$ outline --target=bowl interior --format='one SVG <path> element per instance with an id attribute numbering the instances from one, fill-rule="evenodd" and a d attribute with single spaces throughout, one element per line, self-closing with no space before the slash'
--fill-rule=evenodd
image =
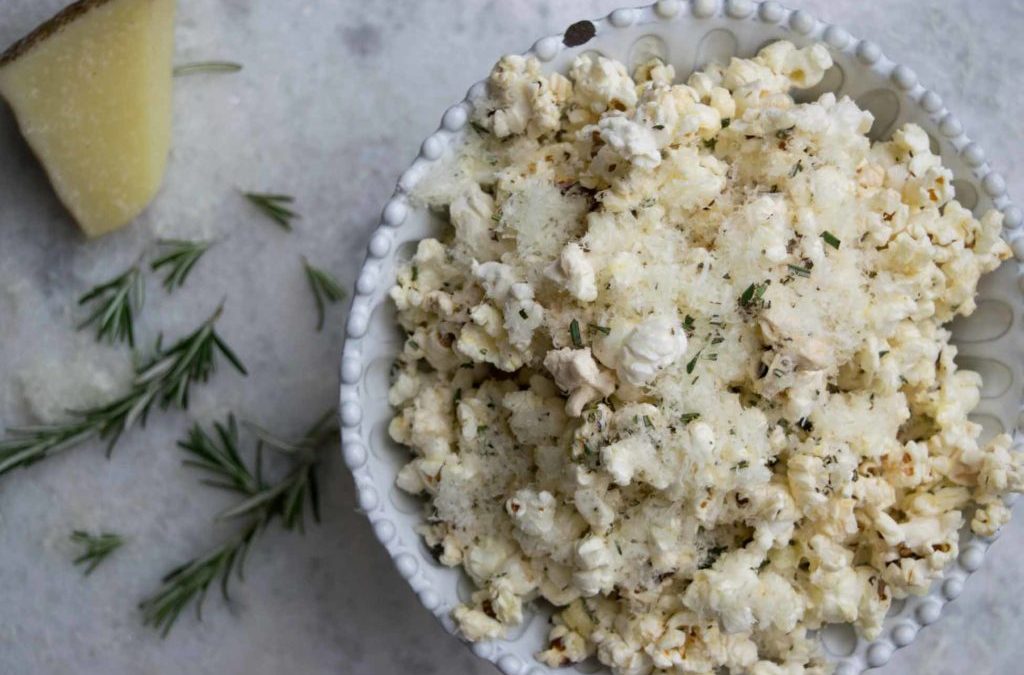
<path id="1" fill-rule="evenodd" d="M 789 20 L 766 20 L 764 11 L 736 18 L 720 14 L 698 19 L 684 10 L 669 19 L 648 8 L 631 11 L 632 22 L 619 26 L 608 20 L 595 22 L 596 37 L 574 48 L 541 41 L 534 51 L 544 57 L 544 69 L 566 73 L 576 55 L 590 50 L 624 62 L 631 69 L 655 55 L 674 66 L 680 81 L 709 62 L 754 55 L 763 45 L 782 38 L 803 46 L 827 38 L 835 64 L 818 87 L 799 93 L 798 101 L 814 100 L 826 91 L 851 98 L 875 116 L 870 137 L 883 140 L 904 122 L 916 122 L 928 132 L 933 147 L 954 174 L 957 200 L 978 215 L 993 207 L 1009 207 L 1000 190 L 984 189 L 988 167 L 966 148 L 968 141 L 936 96 L 923 88 L 909 70 L 897 68 L 874 48 L 815 21 L 811 29 L 788 13 Z M 393 413 L 386 403 L 390 369 L 403 341 L 388 294 L 398 263 L 411 257 L 420 238 L 439 234 L 443 223 L 426 209 L 402 200 L 408 210 L 400 227 L 382 227 L 390 238 L 388 252 L 368 262 L 364 273 L 375 281 L 369 293 L 362 293 L 366 314 L 364 335 L 350 337 L 345 354 L 357 362 L 361 375 L 343 399 L 355 397 L 363 409 L 359 421 L 345 429 L 346 444 L 355 441 L 368 451 L 355 472 L 362 504 L 387 548 L 426 606 L 454 633 L 450 609 L 469 598 L 471 587 L 463 573 L 438 564 L 414 530 L 423 520 L 423 503 L 394 487 L 396 472 L 408 460 L 408 451 L 390 440 L 386 429 Z M 955 322 L 954 331 L 961 366 L 983 374 L 982 400 L 974 416 L 988 435 L 1017 429 L 1023 364 L 1020 330 L 1011 330 L 1022 316 L 1017 263 L 1010 261 L 981 282 L 978 309 L 972 317 Z M 929 602 L 942 604 L 956 594 L 941 581 L 929 596 L 895 604 L 882 639 L 874 647 L 857 638 L 848 625 L 825 628 L 824 643 L 844 674 L 886 661 L 893 649 L 909 642 L 896 629 L 910 621 L 925 625 L 933 612 Z M 531 659 L 547 638 L 549 609 L 535 608 L 506 640 L 472 646 L 477 655 L 496 661 L 505 672 L 542 673 L 549 671 Z M 463 133 L 467 103 L 450 110 L 440 131 L 425 143 L 423 155 L 401 179 L 399 200 L 443 157 L 447 156 Z M 597 663 L 586 663 L 557 671 L 561 673 L 595 673 L 603 670 Z M 961 580 L 973 569 L 953 569 L 946 580 Z M 965 533 L 960 547 L 966 551 L 976 538 Z M 483 93 L 479 84 L 470 91 L 470 97 Z"/>

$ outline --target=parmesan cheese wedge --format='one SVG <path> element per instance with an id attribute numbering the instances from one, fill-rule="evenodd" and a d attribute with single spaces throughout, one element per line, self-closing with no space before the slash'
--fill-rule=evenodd
<path id="1" fill-rule="evenodd" d="M 175 0 L 80 0 L 53 17 L 0 56 L 0 94 L 11 106 L 24 137 L 45 168 L 58 195 L 88 236 L 98 236 L 122 227 L 136 217 L 151 202 L 162 182 L 171 140 L 171 101 Z"/>

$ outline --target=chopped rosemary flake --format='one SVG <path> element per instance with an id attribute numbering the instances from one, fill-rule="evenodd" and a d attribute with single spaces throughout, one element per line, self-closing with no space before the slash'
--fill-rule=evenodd
<path id="1" fill-rule="evenodd" d="M 789 177 L 792 178 L 794 177 L 803 170 L 802 160 L 798 160 L 798 161 L 789 172 Z"/>
<path id="2" fill-rule="evenodd" d="M 700 413 L 694 412 L 689 412 L 681 415 L 680 419 L 683 424 L 687 424 L 692 421 L 696 420 L 700 418 Z"/>
<path id="3" fill-rule="evenodd" d="M 418 271 L 418 266 L 414 265 L 411 268 L 411 279 L 414 283 L 415 282 L 417 281 L 419 272 Z"/>
<path id="4" fill-rule="evenodd" d="M 841 240 L 831 233 L 826 230 L 821 235 L 825 242 L 829 245 L 838 250 L 841 244 Z"/>
<path id="5" fill-rule="evenodd" d="M 760 305 L 769 283 L 769 280 L 761 283 L 753 283 L 744 290 L 739 299 L 740 306 L 745 308 Z"/>
<path id="6" fill-rule="evenodd" d="M 650 428 L 654 426 L 652 422 L 652 421 L 648 415 L 644 415 L 643 420 L 645 427 Z"/>
<path id="7" fill-rule="evenodd" d="M 529 318 L 529 316 L 525 309 L 520 309 L 518 313 L 521 318 L 525 320 Z"/>
<path id="8" fill-rule="evenodd" d="M 570 324 L 569 330 L 573 346 L 578 349 L 583 348 L 583 343 L 580 330 L 579 320 L 573 319 Z"/>
<path id="9" fill-rule="evenodd" d="M 749 461 L 747 460 L 741 460 L 736 466 L 740 469 L 745 469 L 749 467 Z"/>
<path id="10" fill-rule="evenodd" d="M 810 277 L 811 273 L 810 269 L 804 267 L 791 264 L 786 265 L 793 273 L 803 277 Z"/>
<path id="11" fill-rule="evenodd" d="M 691 315 L 687 314 L 684 318 L 682 325 L 684 330 L 688 336 L 692 335 L 694 328 L 694 319 Z"/>
<path id="12" fill-rule="evenodd" d="M 588 324 L 588 328 L 592 331 L 600 333 L 604 335 L 609 335 L 611 331 L 609 327 L 594 324 L 590 323 L 592 324 Z"/>
<path id="13" fill-rule="evenodd" d="M 491 220 L 496 223 L 500 222 L 503 214 L 501 209 L 497 209 L 491 216 Z"/>
<path id="14" fill-rule="evenodd" d="M 708 549 L 705 560 L 698 565 L 698 569 L 706 569 L 711 567 L 718 559 L 726 549 L 723 547 L 713 547 Z"/>
<path id="15" fill-rule="evenodd" d="M 878 354 L 879 358 L 882 358 L 889 353 L 890 353 L 890 350 L 881 350 Z"/>
<path id="16" fill-rule="evenodd" d="M 739 299 L 739 303 L 741 306 L 745 306 L 749 305 L 753 298 L 757 286 L 755 283 L 751 283 L 744 291 L 741 295 Z"/>
<path id="17" fill-rule="evenodd" d="M 705 148 L 713 152 L 715 150 L 717 143 L 717 138 L 711 138 L 709 139 L 703 139 L 702 143 Z"/>
<path id="18" fill-rule="evenodd" d="M 724 342 L 724 337 L 720 336 L 721 335 L 717 335 L 711 339 L 710 344 L 715 345 Z"/>
<path id="19" fill-rule="evenodd" d="M 706 357 L 707 360 L 712 361 L 717 361 L 718 357 L 718 353 L 709 353 Z"/>
<path id="20" fill-rule="evenodd" d="M 792 134 L 795 128 L 795 126 L 787 128 L 777 130 L 775 134 L 776 138 L 781 140 L 785 140 L 789 138 Z"/>
<path id="21" fill-rule="evenodd" d="M 731 118 L 723 118 L 721 121 L 721 126 L 723 129 L 729 127 L 731 123 Z"/>
<path id="22" fill-rule="evenodd" d="M 239 63 L 224 61 L 210 61 L 206 62 L 197 62 L 180 65 L 173 67 L 173 75 L 176 77 L 204 73 L 234 73 L 242 70 L 243 66 Z"/>
<path id="23" fill-rule="evenodd" d="M 657 124 L 653 126 L 654 131 L 655 130 L 664 130 L 665 126 L 666 125 L 661 124 Z"/>
<path id="24" fill-rule="evenodd" d="M 698 360 L 703 350 L 699 350 L 693 358 L 687 363 L 686 368 L 686 374 L 692 374 Z"/>

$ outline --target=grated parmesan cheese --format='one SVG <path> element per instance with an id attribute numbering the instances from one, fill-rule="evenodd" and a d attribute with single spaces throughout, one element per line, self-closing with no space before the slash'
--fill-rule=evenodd
<path id="1" fill-rule="evenodd" d="M 829 622 L 851 622 L 868 638 L 876 637 L 892 600 L 925 591 L 955 556 L 961 525 L 988 536 L 1010 519 L 1001 496 L 1024 488 L 1024 464 L 1005 434 L 979 444 L 980 427 L 966 419 L 979 400 L 979 376 L 956 368 L 947 321 L 972 312 L 978 279 L 1009 256 L 996 211 L 976 218 L 956 202 L 950 173 L 930 150 L 924 130 L 908 123 L 884 143 L 867 139 L 872 115 L 831 94 L 797 105 L 789 90 L 815 86 L 832 63 L 826 48 L 776 42 L 752 58 L 716 64 L 676 85 L 672 68 L 653 60 L 630 78 L 622 64 L 589 54 L 578 58 L 566 80 L 519 56 L 499 61 L 472 118 L 480 130 L 420 186 L 419 199 L 448 210 L 453 227 L 442 240 L 424 240 L 392 291 L 407 339 L 390 396 L 396 411 L 390 434 L 413 451 L 398 485 L 429 499 L 430 518 L 421 531 L 446 565 L 462 565 L 480 590 L 453 614 L 467 639 L 493 639 L 522 620 L 522 603 L 540 597 L 559 607 L 541 662 L 557 667 L 595 656 L 618 674 L 734 672 L 825 674 L 829 667 L 810 632 Z"/>

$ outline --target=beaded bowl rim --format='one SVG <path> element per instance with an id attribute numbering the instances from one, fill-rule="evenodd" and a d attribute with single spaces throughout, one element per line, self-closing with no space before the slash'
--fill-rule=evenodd
<path id="1" fill-rule="evenodd" d="M 840 26 L 823 22 L 804 10 L 791 10 L 772 0 L 660 0 L 652 5 L 615 9 L 603 18 L 574 23 L 564 34 L 542 38 L 523 54 L 549 63 L 565 49 L 571 49 L 616 30 L 642 25 L 721 18 L 733 23 L 754 21 L 827 44 L 831 51 L 853 55 L 861 65 L 883 76 L 927 114 L 956 154 L 965 163 L 995 207 L 1004 214 L 1004 235 L 1011 246 L 1018 265 L 1018 283 L 1022 282 L 1020 266 L 1024 258 L 1024 214 L 1007 198 L 1005 180 L 987 163 L 983 150 L 966 135 L 958 118 L 946 108 L 938 94 L 921 85 L 912 69 L 889 60 L 875 43 L 856 38 Z M 363 419 L 362 396 L 357 388 L 366 375 L 362 345 L 367 336 L 372 311 L 382 302 L 371 298 L 378 290 L 380 262 L 393 254 L 394 231 L 404 223 L 409 213 L 409 194 L 426 169 L 443 157 L 444 151 L 468 123 L 472 102 L 484 94 L 486 83 L 482 80 L 471 87 L 464 99 L 444 112 L 439 126 L 422 144 L 419 155 L 399 179 L 395 192 L 385 207 L 357 281 L 349 315 L 341 364 L 340 410 L 343 457 L 354 478 L 359 503 L 379 539 L 424 606 L 435 615 L 450 634 L 457 635 L 446 604 L 421 571 L 414 552 L 396 543 L 395 526 L 387 517 L 373 486 L 361 423 Z M 886 664 L 895 651 L 912 643 L 920 629 L 938 620 L 944 606 L 960 595 L 966 578 L 980 568 L 989 545 L 998 537 L 970 536 L 957 557 L 925 596 L 910 596 L 898 621 L 887 620 L 882 636 L 869 643 L 858 637 L 854 649 L 844 656 L 831 655 L 838 675 L 854 675 Z M 505 639 L 471 645 L 473 653 L 495 664 L 505 675 L 540 675 L 554 671 L 538 663 L 525 663 Z M 582 44 L 570 33 L 584 27 Z M 1020 450 L 1020 433 L 1013 429 L 1015 449 Z M 382 510 L 386 515 L 370 515 Z"/>

